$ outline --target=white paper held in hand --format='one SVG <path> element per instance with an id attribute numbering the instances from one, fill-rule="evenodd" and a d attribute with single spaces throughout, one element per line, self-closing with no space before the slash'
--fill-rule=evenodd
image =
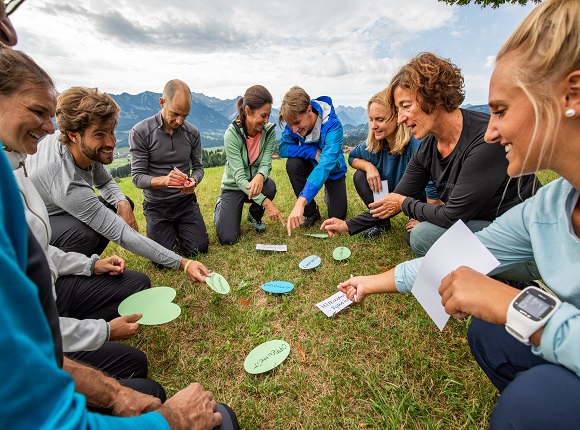
<path id="1" fill-rule="evenodd" d="M 441 331 L 444 328 L 449 318 L 441 301 L 441 297 L 438 292 L 442 279 L 452 271 L 461 266 L 469 267 L 481 273 L 487 274 L 500 264 L 487 248 L 483 245 L 463 222 L 459 220 L 442 235 L 433 245 L 425 255 L 412 289 L 413 294 Z"/>
<path id="2" fill-rule="evenodd" d="M 373 193 L 373 197 L 374 201 L 375 202 L 382 199 L 384 197 L 389 193 L 388 182 L 387 180 L 382 180 L 384 181 L 381 181 L 382 186 L 382 190 L 381 191 L 377 193 Z"/>

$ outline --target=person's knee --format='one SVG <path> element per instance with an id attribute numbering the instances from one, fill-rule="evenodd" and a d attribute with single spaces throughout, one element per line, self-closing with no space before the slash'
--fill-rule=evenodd
<path id="1" fill-rule="evenodd" d="M 185 255 L 190 258 L 194 258 L 198 255 L 207 253 L 209 248 L 209 240 L 207 239 L 194 244 L 191 248 L 182 249 L 181 252 L 184 256 Z"/>
<path id="2" fill-rule="evenodd" d="M 231 245 L 237 242 L 239 235 L 238 233 L 228 232 L 223 232 L 221 233 L 217 233 L 218 240 L 220 244 L 220 245 L 224 246 Z"/>
<path id="3" fill-rule="evenodd" d="M 214 429 L 216 430 L 239 430 L 239 425 L 236 414 L 231 407 L 226 404 L 218 402 L 216 406 L 216 412 L 219 412 L 222 416 L 222 424 Z"/>
<path id="4" fill-rule="evenodd" d="M 149 276 L 144 273 L 135 271 L 131 271 L 132 281 L 131 283 L 136 287 L 137 291 L 140 291 L 145 290 L 151 287 L 151 282 Z"/>
<path id="5" fill-rule="evenodd" d="M 142 351 L 134 347 L 130 347 L 126 352 L 126 359 L 130 366 L 133 371 L 133 377 L 138 378 L 147 378 L 148 372 L 148 362 L 146 354 Z"/>
<path id="6" fill-rule="evenodd" d="M 294 173 L 300 171 L 302 167 L 302 159 L 295 157 L 291 157 L 287 159 L 286 164 L 286 170 L 288 174 Z"/>
<path id="7" fill-rule="evenodd" d="M 368 188 L 368 184 L 365 171 L 357 169 L 354 173 L 353 176 L 353 182 L 357 191 L 362 188 L 366 185 Z"/>
<path id="8" fill-rule="evenodd" d="M 412 251 L 416 257 L 423 257 L 427 252 L 429 248 L 423 241 L 422 229 L 420 228 L 421 222 L 412 229 L 408 236 L 408 242 L 410 247 Z"/>
<path id="9" fill-rule="evenodd" d="M 414 254 L 418 257 L 423 257 L 437 240 L 446 230 L 442 228 L 425 221 L 423 221 L 415 225 L 411 231 L 409 237 L 409 245 Z"/>
<path id="10" fill-rule="evenodd" d="M 490 421 L 490 429 L 563 429 L 576 428 L 580 419 L 580 412 L 577 406 L 578 380 L 577 376 L 565 368 L 553 364 L 537 365 L 521 373 L 508 385 L 499 398 L 493 410 Z"/>

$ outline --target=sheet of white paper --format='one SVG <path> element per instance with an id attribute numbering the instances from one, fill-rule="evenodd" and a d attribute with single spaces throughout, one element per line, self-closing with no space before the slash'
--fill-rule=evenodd
<path id="1" fill-rule="evenodd" d="M 350 301 L 343 292 L 338 292 L 333 295 L 317 304 L 316 305 L 328 318 L 339 312 L 354 302 Z"/>
<path id="2" fill-rule="evenodd" d="M 256 250 L 274 251 L 281 252 L 286 252 L 287 250 L 287 245 L 282 245 L 262 244 L 256 244 Z"/>
<path id="3" fill-rule="evenodd" d="M 460 219 L 441 236 L 429 250 L 423 260 L 413 287 L 412 292 L 419 302 L 436 324 L 439 329 L 443 329 L 449 318 L 441 301 L 441 297 L 438 292 L 442 279 L 452 271 L 461 266 L 467 266 L 481 273 L 487 274 L 501 263 L 480 242 L 464 223 Z"/>
<path id="4" fill-rule="evenodd" d="M 378 193 L 373 193 L 373 197 L 374 201 L 375 202 L 381 199 L 386 196 L 389 192 L 388 185 L 388 181 L 386 180 L 382 180 L 384 181 L 381 181 L 382 186 L 382 190 Z"/>

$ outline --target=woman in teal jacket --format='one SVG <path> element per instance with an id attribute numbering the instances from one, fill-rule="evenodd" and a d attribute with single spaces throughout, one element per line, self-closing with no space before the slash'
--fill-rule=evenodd
<path id="1" fill-rule="evenodd" d="M 266 210 L 271 221 L 279 220 L 284 225 L 283 216 L 273 202 L 276 192 L 276 186 L 273 180 L 269 178 L 275 141 L 275 125 L 269 122 L 273 99 L 269 91 L 261 85 L 256 85 L 249 88 L 238 102 L 238 116 L 226 130 L 224 137 L 226 160 L 221 186 L 221 192 L 216 204 L 214 214 L 214 222 L 218 239 L 221 245 L 228 245 L 233 243 L 239 238 L 241 217 L 244 203 L 251 203 L 247 218 L 252 224 L 256 232 L 263 232 L 265 228 L 262 218 Z"/>

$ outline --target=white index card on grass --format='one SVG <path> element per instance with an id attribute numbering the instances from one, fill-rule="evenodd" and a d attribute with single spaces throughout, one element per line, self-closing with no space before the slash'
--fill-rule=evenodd
<path id="1" fill-rule="evenodd" d="M 382 199 L 384 197 L 389 193 L 388 182 L 387 180 L 382 180 L 384 181 L 381 181 L 382 186 L 382 190 L 380 192 L 376 193 L 373 192 L 373 196 L 374 202 L 375 202 Z"/>
<path id="2" fill-rule="evenodd" d="M 272 251 L 281 252 L 286 252 L 287 250 L 287 245 L 283 245 L 263 244 L 256 244 L 256 250 Z"/>
<path id="3" fill-rule="evenodd" d="M 429 250 L 423 260 L 411 292 L 436 324 L 439 329 L 443 330 L 449 318 L 441 301 L 441 297 L 438 292 L 442 279 L 452 271 L 461 266 L 469 267 L 481 273 L 487 274 L 500 264 L 487 248 L 481 243 L 463 222 L 459 220 L 440 237 Z"/>
<path id="4" fill-rule="evenodd" d="M 316 305 L 328 318 L 339 312 L 354 302 L 348 299 L 345 293 L 339 291 L 328 298 L 316 304 Z"/>

